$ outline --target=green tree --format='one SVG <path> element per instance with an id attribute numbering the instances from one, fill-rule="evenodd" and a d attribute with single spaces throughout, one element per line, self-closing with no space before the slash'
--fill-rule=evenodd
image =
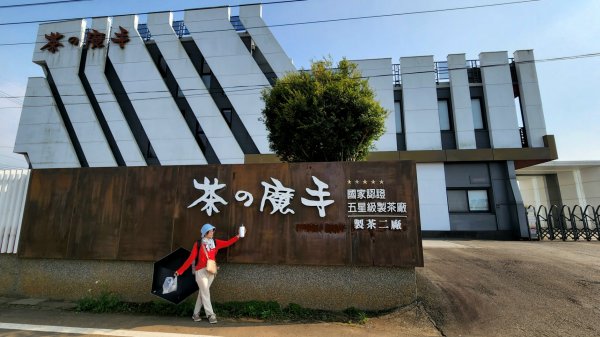
<path id="1" fill-rule="evenodd" d="M 274 86 L 263 91 L 262 97 L 266 107 L 262 112 L 267 129 L 270 147 L 284 162 L 327 161 L 355 161 L 364 159 L 375 142 L 385 131 L 384 123 L 387 112 L 375 99 L 367 80 L 362 78 L 356 64 L 344 59 L 339 62 L 336 68 L 332 67 L 332 60 L 326 59 L 312 63 L 310 72 L 302 71 L 288 74 L 278 80 Z"/>

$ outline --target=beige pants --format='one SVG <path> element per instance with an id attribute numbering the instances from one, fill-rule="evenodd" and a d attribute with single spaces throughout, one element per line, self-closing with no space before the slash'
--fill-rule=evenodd
<path id="1" fill-rule="evenodd" d="M 204 269 L 197 270 L 195 274 L 195 279 L 197 283 L 199 288 L 198 295 L 195 306 L 194 310 L 194 314 L 199 315 L 200 310 L 204 305 L 205 312 L 207 317 L 214 315 L 210 297 L 210 287 L 216 275 L 210 273 L 206 271 L 206 268 L 202 268 Z"/>

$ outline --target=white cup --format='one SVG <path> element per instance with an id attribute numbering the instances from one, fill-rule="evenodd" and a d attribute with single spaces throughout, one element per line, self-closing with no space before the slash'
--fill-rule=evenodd
<path id="1" fill-rule="evenodd" d="M 246 230 L 245 226 L 242 224 L 239 228 L 239 237 L 243 238 L 245 236 Z"/>

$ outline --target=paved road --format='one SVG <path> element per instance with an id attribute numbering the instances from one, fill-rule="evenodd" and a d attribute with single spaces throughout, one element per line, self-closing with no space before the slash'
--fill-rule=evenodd
<path id="1" fill-rule="evenodd" d="M 600 242 L 509 242 L 487 241 L 424 241 L 425 267 L 418 270 L 418 282 L 420 295 L 424 297 L 426 306 L 445 334 L 449 336 L 595 336 L 600 336 Z"/>

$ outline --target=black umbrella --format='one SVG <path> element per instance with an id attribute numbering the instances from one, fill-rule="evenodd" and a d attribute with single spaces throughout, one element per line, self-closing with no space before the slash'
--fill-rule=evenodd
<path id="1" fill-rule="evenodd" d="M 158 261 L 154 263 L 154 268 L 152 286 L 152 293 L 173 303 L 178 304 L 194 292 L 198 290 L 198 287 L 194 276 L 191 271 L 191 267 L 186 270 L 183 274 L 178 276 L 177 281 L 177 290 L 167 294 L 163 294 L 163 284 L 166 277 L 173 277 L 176 270 L 183 265 L 183 264 L 190 255 L 189 251 L 181 247 Z"/>

